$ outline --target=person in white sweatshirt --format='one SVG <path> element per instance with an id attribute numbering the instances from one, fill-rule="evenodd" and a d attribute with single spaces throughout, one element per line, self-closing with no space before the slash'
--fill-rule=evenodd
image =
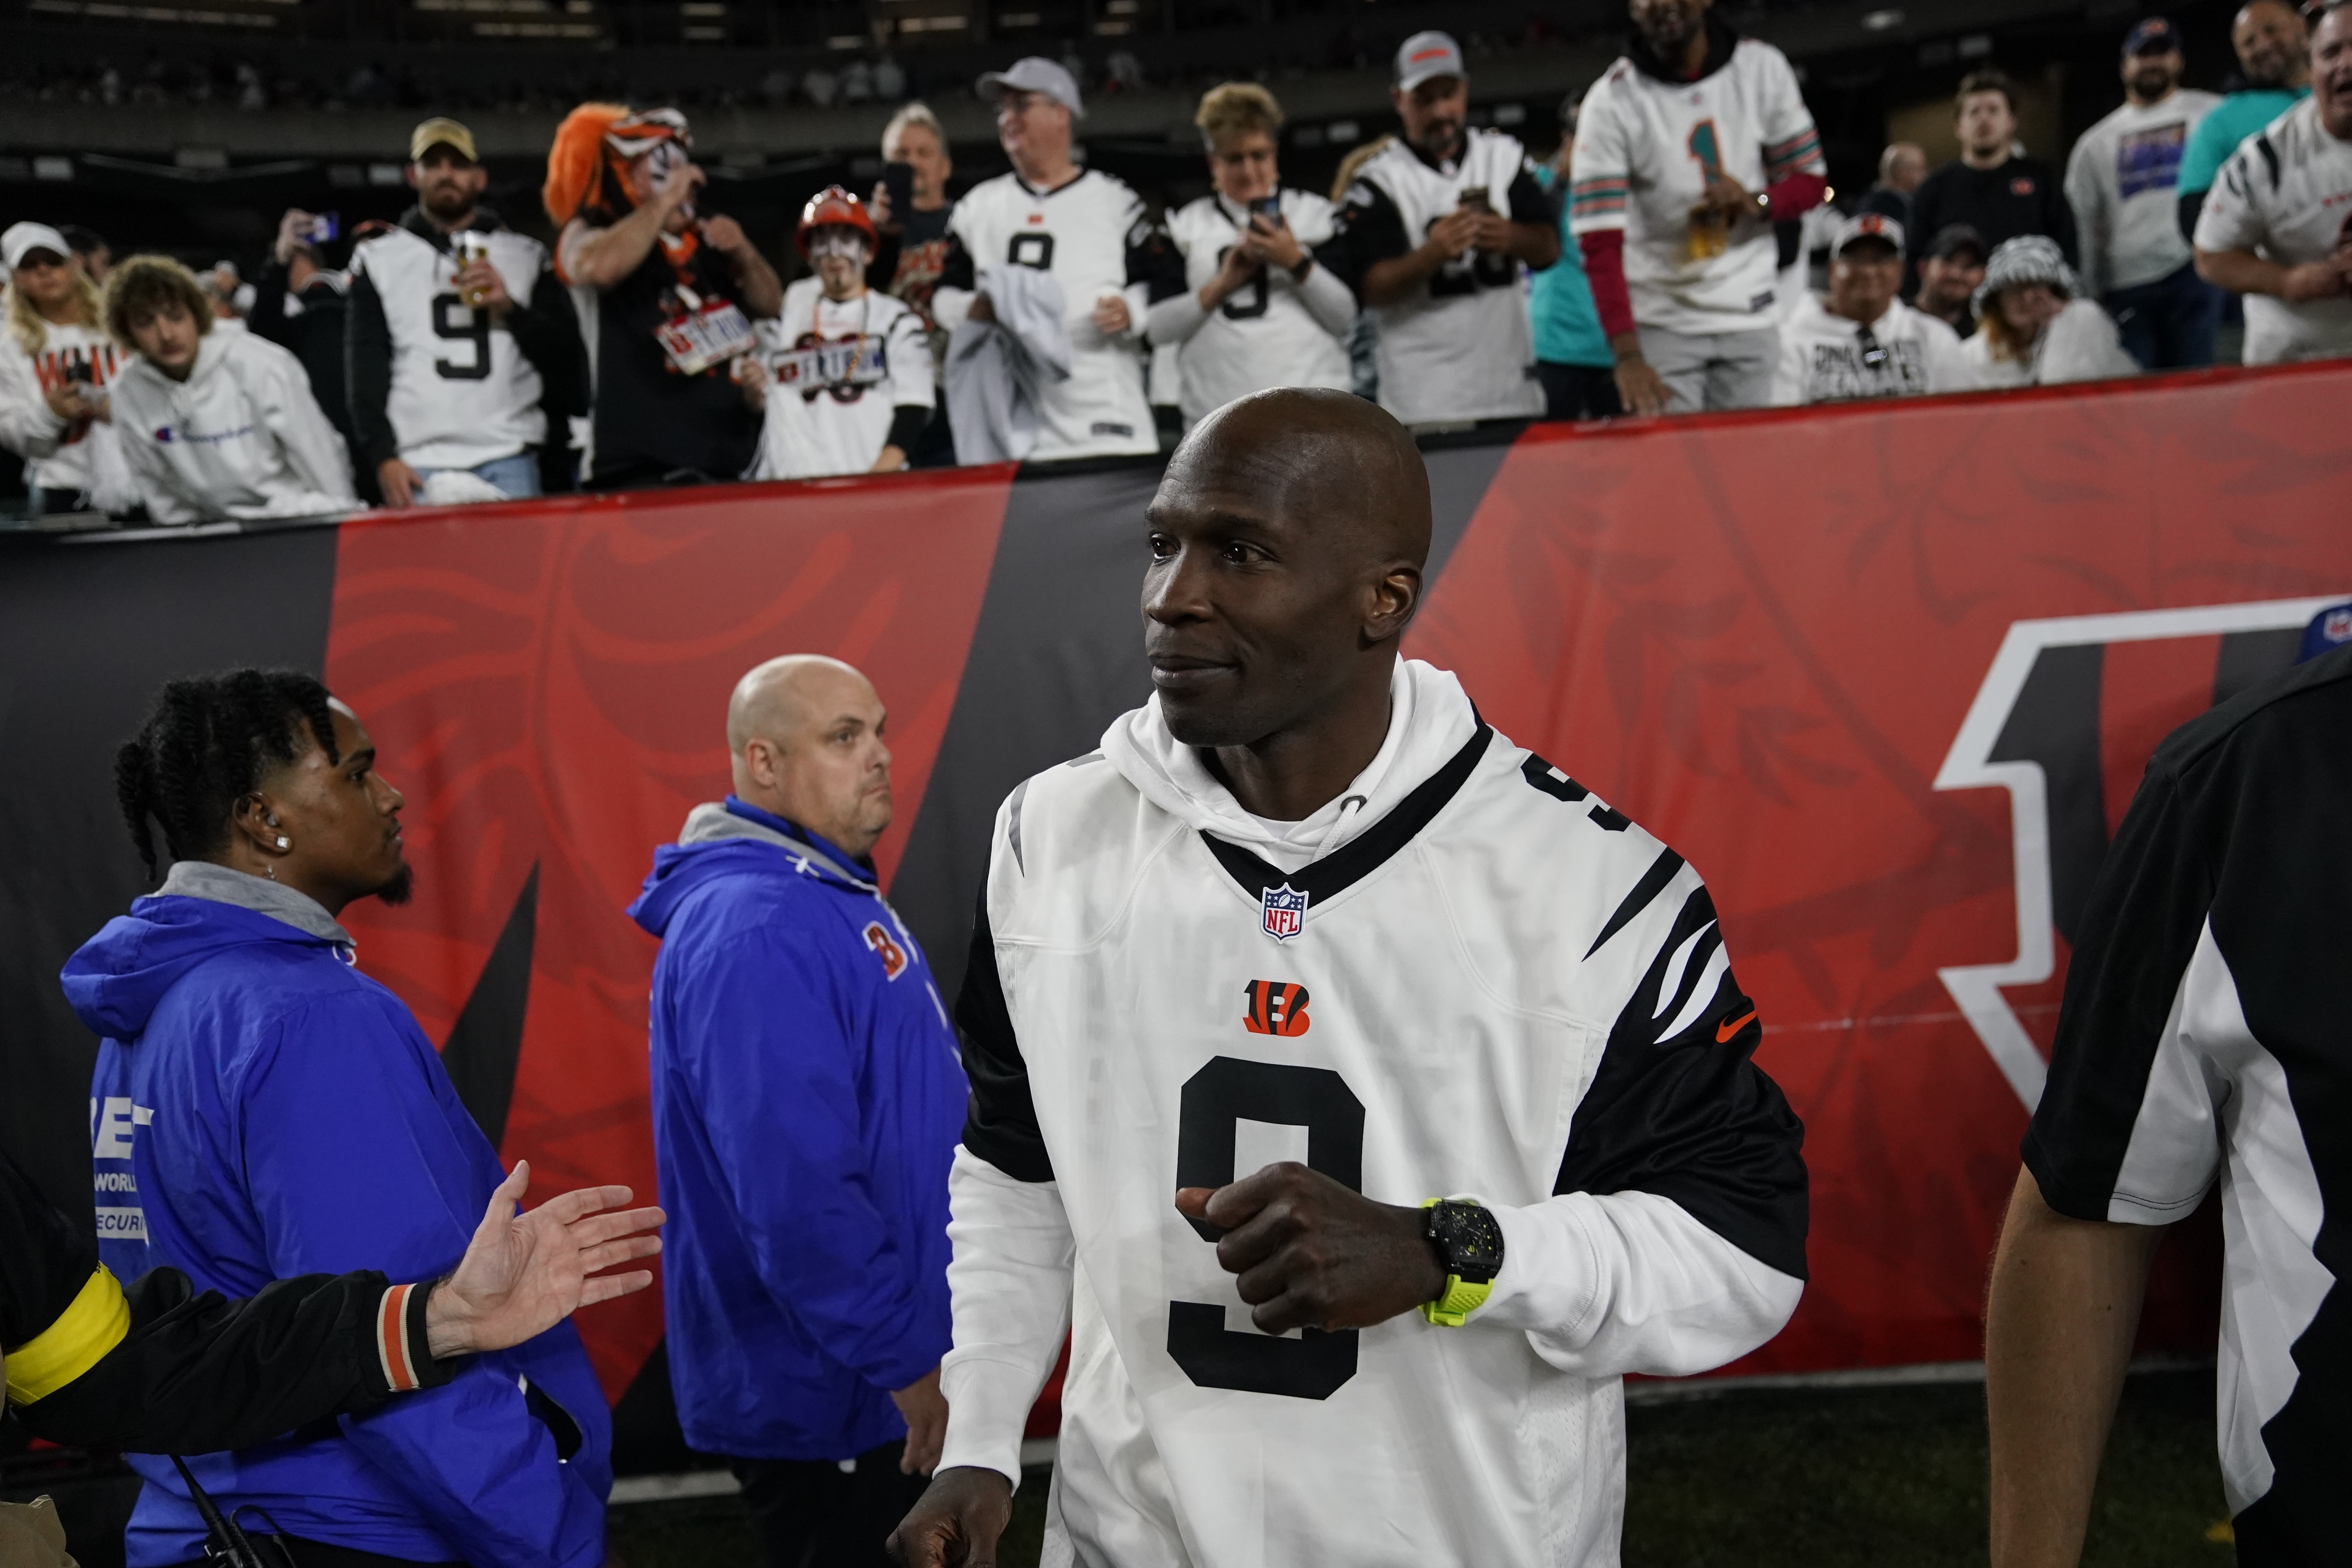
<path id="1" fill-rule="evenodd" d="M 2116 324 L 2098 304 L 2084 297 L 2080 282 L 2053 241 L 2042 235 L 2019 235 L 2001 243 L 1994 251 L 1972 303 L 1979 330 L 1962 344 L 1962 350 L 1979 386 L 2006 388 L 2128 377 L 2139 373 L 2140 366 L 2124 348 Z"/>
<path id="2" fill-rule="evenodd" d="M 1071 1333 L 1044 1562 L 1130 1564 L 1615 1564 L 1623 1501 L 1622 1375 L 1696 1374 L 1753 1350 L 1780 1332 L 1802 1293 L 1807 1206 L 1800 1123 L 1751 1056 L 1762 1035 L 1697 873 L 1564 770 L 1495 732 L 1453 675 L 1398 653 L 1419 599 L 1433 522 L 1427 470 L 1402 424 L 1345 391 L 1286 388 L 1240 398 L 1193 426 L 1149 508 L 1142 609 L 1154 699 L 1112 723 L 1099 751 L 1026 779 L 1002 807 L 958 1012 L 972 1100 L 950 1179 L 953 1347 L 942 1364 L 950 1422 L 935 1481 L 893 1537 L 902 1564 L 988 1562 L 1009 1513 L 1026 1412 Z"/>
<path id="3" fill-rule="evenodd" d="M 100 293 L 60 232 L 47 225 L 20 221 L 0 234 L 0 259 L 5 259 L 8 279 L 5 326 L 0 326 L 0 444 L 26 460 L 26 480 L 36 512 L 53 513 L 91 508 L 116 509 L 131 504 L 127 476 L 115 446 L 109 389 L 118 368 L 118 350 L 104 329 Z"/>
<path id="4" fill-rule="evenodd" d="M 2080 136 L 2068 160 L 2063 191 L 2075 217 L 2083 278 L 2117 323 L 2126 349 L 2149 371 L 2211 364 L 2224 297 L 2198 276 L 2191 247 L 2179 228 L 2178 186 L 2184 150 L 2197 125 L 2221 99 L 2215 94 L 2180 87 L 2185 61 L 2178 31 L 2165 16 L 2149 16 L 2134 23 L 2124 40 L 2120 72 L 2126 100 Z"/>
<path id="5" fill-rule="evenodd" d="M 315 402 L 303 365 L 289 351 L 250 332 L 216 330 L 208 298 L 193 274 L 168 256 L 129 257 L 112 271 L 104 297 L 105 322 L 118 343 L 137 352 L 120 373 L 113 398 L 123 455 L 151 520 L 159 524 L 341 514 L 358 507 L 346 444 Z"/>
<path id="6" fill-rule="evenodd" d="M 1977 383 L 1955 331 L 1943 321 L 1905 304 L 1895 297 L 1903 274 L 1905 236 L 1901 223 L 1876 211 L 1841 220 L 1831 235 L 1829 289 L 1825 296 L 1807 292 L 1781 327 L 1772 401 L 1777 407 L 1851 400 L 1922 395 L 1970 389 Z"/>

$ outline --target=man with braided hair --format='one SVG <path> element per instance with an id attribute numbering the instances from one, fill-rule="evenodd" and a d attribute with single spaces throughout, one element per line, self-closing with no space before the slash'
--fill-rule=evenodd
<path id="1" fill-rule="evenodd" d="M 551 152 L 542 202 L 559 231 L 555 273 L 574 293 L 593 368 L 593 406 L 589 487 L 611 489 L 737 478 L 751 465 L 760 424 L 731 381 L 732 362 L 756 346 L 751 321 L 773 319 L 782 308 L 782 285 L 733 218 L 697 211 L 705 174 L 691 160 L 692 136 L 685 117 L 674 109 L 630 110 L 610 104 L 583 104 L 564 120 Z"/>
<path id="2" fill-rule="evenodd" d="M 432 1046 L 399 998 L 355 968 L 355 945 L 336 916 L 357 898 L 404 899 L 411 881 L 399 829 L 404 797 L 376 771 L 376 748 L 355 715 L 304 674 L 247 670 L 167 684 L 144 727 L 118 754 L 118 790 L 135 844 L 153 870 L 158 823 L 170 874 L 73 956 L 62 977 L 74 1010 L 102 1040 L 90 1092 L 100 1259 L 118 1279 L 173 1266 L 199 1289 L 247 1297 L 278 1278 L 373 1267 L 395 1279 L 433 1279 L 456 1264 L 501 1176 L 497 1155 L 461 1104 Z M 562 1324 L 512 1348 L 478 1356 L 443 1385 L 365 1415 L 343 1415 L 192 1466 L 224 1511 L 263 1518 L 305 1563 L 467 1563 L 478 1568 L 595 1568 L 602 1563 L 611 1423 L 575 1331 Z M 147 1484 L 125 1538 L 131 1568 L 193 1563 L 205 1531 L 173 1466 L 139 1458 Z"/>

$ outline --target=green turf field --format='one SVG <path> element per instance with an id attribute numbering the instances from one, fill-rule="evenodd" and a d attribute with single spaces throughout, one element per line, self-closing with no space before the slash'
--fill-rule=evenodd
<path id="1" fill-rule="evenodd" d="M 1979 1564 L 1985 1560 L 1985 1441 L 1980 1384 L 1736 1393 L 1633 1406 L 1629 1410 L 1629 1496 L 1623 1556 L 1626 1568 L 1826 1568 Z M 2212 1374 L 2207 1371 L 2140 1374 L 2128 1382 L 2108 1452 L 2084 1562 L 2088 1568 L 2221 1568 L 2234 1562 L 2233 1548 L 2208 1537 L 2225 1515 L 2214 1456 Z M 751 1561 L 748 1527 L 734 1498 L 643 1505 L 614 1511 L 613 1539 L 628 1568 L 716 1568 Z M 1031 1485 L 1019 1496 L 1014 1531 L 1000 1560 L 1008 1568 L 1035 1563 L 1044 1486 Z"/>

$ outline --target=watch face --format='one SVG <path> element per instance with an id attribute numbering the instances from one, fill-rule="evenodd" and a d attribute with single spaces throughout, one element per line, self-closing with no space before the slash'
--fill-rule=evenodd
<path id="1" fill-rule="evenodd" d="M 1486 1209 L 1476 1204 L 1448 1200 L 1438 1203 L 1430 1210 L 1429 1233 L 1446 1260 L 1449 1271 L 1468 1283 L 1490 1283 L 1498 1271 L 1503 1257 L 1503 1241 L 1499 1226 Z"/>

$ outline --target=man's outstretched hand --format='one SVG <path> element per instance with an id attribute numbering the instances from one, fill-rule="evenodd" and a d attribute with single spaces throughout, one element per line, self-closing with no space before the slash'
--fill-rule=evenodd
<path id="1" fill-rule="evenodd" d="M 1295 1162 L 1282 1162 L 1221 1188 L 1184 1187 L 1175 1194 L 1178 1211 L 1222 1230 L 1216 1254 L 1221 1267 L 1236 1276 L 1240 1298 L 1253 1307 L 1252 1321 L 1262 1332 L 1277 1334 L 1297 1326 L 1330 1330 L 1371 1326 L 1439 1297 L 1445 1280 L 1419 1210 L 1374 1202 L 1327 1176 Z"/>
<path id="2" fill-rule="evenodd" d="M 885 1545 L 893 1562 L 906 1568 L 994 1568 L 998 1541 L 1010 1520 L 1013 1486 L 1003 1475 L 982 1467 L 959 1467 L 940 1471 Z"/>
<path id="3" fill-rule="evenodd" d="M 903 1448 L 900 1469 L 902 1473 L 930 1475 L 936 1469 L 942 1451 L 949 1410 L 940 1389 L 940 1370 L 938 1366 L 908 1386 L 890 1394 L 908 1429 Z"/>
<path id="4" fill-rule="evenodd" d="M 567 1193 L 525 1214 L 515 1210 L 530 1183 L 529 1162 L 520 1160 L 497 1190 L 455 1273 L 434 1287 L 426 1305 L 428 1343 L 435 1358 L 506 1348 L 543 1333 L 579 1308 L 634 1292 L 653 1283 L 648 1270 L 593 1278 L 601 1270 L 658 1252 L 661 1239 L 654 1233 L 667 1218 L 658 1207 L 622 1210 L 634 1195 L 625 1185 L 591 1187 Z"/>

